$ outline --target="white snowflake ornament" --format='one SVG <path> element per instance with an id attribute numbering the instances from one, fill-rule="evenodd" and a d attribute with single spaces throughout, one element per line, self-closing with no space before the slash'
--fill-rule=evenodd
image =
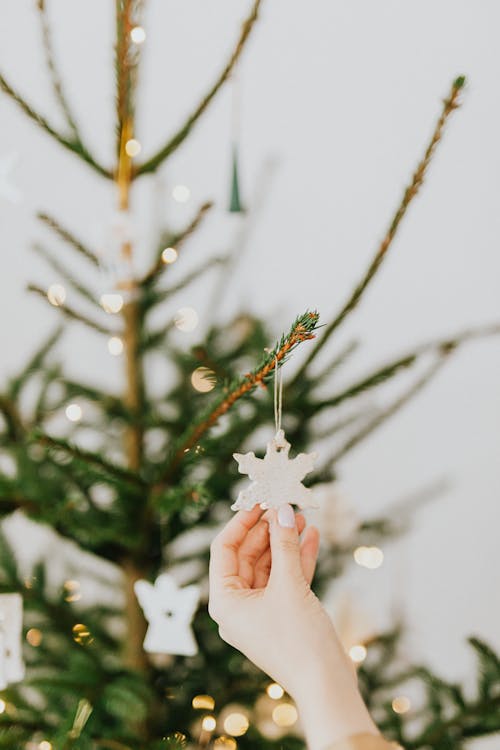
<path id="1" fill-rule="evenodd" d="M 153 584 L 145 580 L 136 581 L 134 589 L 140 605 L 149 624 L 144 643 L 144 650 L 149 653 L 160 653 L 192 656 L 196 654 L 198 649 L 190 625 L 198 604 L 201 589 L 196 585 L 190 585 L 179 589 L 174 579 L 168 574 L 161 574 Z"/>
<path id="2" fill-rule="evenodd" d="M 0 690 L 5 689 L 9 684 L 21 681 L 24 677 L 25 669 L 22 654 L 22 637 L 23 603 L 22 596 L 18 593 L 0 594 Z"/>
<path id="3" fill-rule="evenodd" d="M 311 490 L 303 486 L 302 480 L 314 467 L 318 454 L 314 452 L 309 454 L 302 453 L 292 459 L 288 458 L 291 445 L 285 438 L 284 431 L 280 429 L 275 436 L 267 445 L 266 453 L 263 459 L 257 458 L 253 452 L 245 454 L 232 454 L 239 465 L 239 472 L 248 475 L 252 482 L 249 487 L 241 490 L 235 503 L 231 506 L 231 510 L 251 510 L 257 503 L 264 509 L 271 508 L 277 508 L 286 503 L 297 505 L 301 508 L 316 507 Z"/>

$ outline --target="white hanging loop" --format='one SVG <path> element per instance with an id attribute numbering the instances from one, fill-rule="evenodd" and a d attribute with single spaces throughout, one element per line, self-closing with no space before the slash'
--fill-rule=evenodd
<path id="1" fill-rule="evenodd" d="M 275 439 L 277 447 L 284 448 L 284 434 L 281 427 L 282 421 L 283 382 L 283 376 L 277 357 L 275 357 L 274 397 L 274 410 L 276 435 Z"/>

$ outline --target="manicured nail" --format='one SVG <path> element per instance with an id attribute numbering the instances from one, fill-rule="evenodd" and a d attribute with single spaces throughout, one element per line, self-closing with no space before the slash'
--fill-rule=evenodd
<path id="1" fill-rule="evenodd" d="M 290 528 L 294 528 L 296 524 L 294 511 L 291 505 L 286 504 L 279 507 L 278 514 L 278 522 L 281 527 Z"/>

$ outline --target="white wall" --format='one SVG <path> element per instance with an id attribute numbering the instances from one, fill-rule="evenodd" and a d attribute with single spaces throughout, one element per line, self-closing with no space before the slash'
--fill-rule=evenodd
<path id="1" fill-rule="evenodd" d="M 499 191 L 499 64 L 497 41 L 500 7 L 496 1 L 321 0 L 311 3 L 267 0 L 240 70 L 242 179 L 247 197 L 266 158 L 278 158 L 279 166 L 247 256 L 229 294 L 227 307 L 241 299 L 262 315 L 275 317 L 277 328 L 286 327 L 293 316 L 307 307 L 317 307 L 327 321 L 367 264 L 433 127 L 442 99 L 455 75 L 465 73 L 470 78 L 462 109 L 454 115 L 424 188 L 405 221 L 386 266 L 343 336 L 361 337 L 364 343 L 349 372 L 359 372 L 420 340 L 500 318 Z M 402 599 L 411 631 L 411 649 L 416 659 L 428 661 L 450 678 L 463 678 L 473 667 L 463 639 L 470 632 L 482 635 L 500 649 L 499 565 L 499 341 L 492 339 L 471 345 L 456 356 L 428 390 L 340 465 L 343 484 L 361 513 L 380 513 L 388 502 L 442 475 L 453 480 L 450 492 L 419 514 L 411 536 L 386 551 L 386 564 L 376 574 L 358 572 L 356 587 L 373 611 Z M 0 375 L 3 379 L 15 370 L 55 320 L 57 314 L 23 292 L 27 280 L 53 280 L 29 250 L 30 241 L 41 234 L 31 217 L 37 207 L 51 211 L 81 234 L 97 242 L 109 224 L 114 199 L 109 185 L 27 123 L 12 104 L 0 97 L 0 154 L 18 151 L 21 161 L 13 177 L 25 200 L 14 207 L 0 199 L 3 263 L 0 284 L 2 298 Z M 242 0 L 151 0 L 148 15 L 138 134 L 147 154 L 175 129 L 214 77 L 228 53 L 249 3 Z M 89 142 L 108 164 L 113 146 L 111 41 L 112 2 L 53 0 L 49 5 L 70 98 Z M 185 268 L 224 246 L 230 219 L 223 214 L 228 188 L 231 96 L 222 93 L 187 145 L 182 147 L 163 172 L 169 186 L 181 181 L 192 187 L 193 201 L 185 208 L 164 200 L 165 213 L 180 225 L 202 198 L 215 197 L 220 210 L 186 252 Z M 0 27 L 0 67 L 42 111 L 59 121 L 40 61 L 40 47 L 32 1 L 2 0 L 3 23 Z M 120 367 L 94 338 L 76 330 L 64 345 L 72 370 L 117 384 Z M 147 180 L 136 194 L 137 221 L 146 240 L 151 222 L 152 180 Z M 178 302 L 203 306 L 206 284 Z M 171 272 L 182 276 L 182 262 Z M 477 747 L 494 747 L 489 739 Z"/>

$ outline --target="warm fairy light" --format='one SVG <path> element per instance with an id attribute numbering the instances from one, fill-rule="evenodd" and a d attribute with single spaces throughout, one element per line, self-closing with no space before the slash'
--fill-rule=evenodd
<path id="1" fill-rule="evenodd" d="M 268 696 L 274 700 L 278 700 L 282 698 L 284 694 L 284 690 L 278 683 L 272 683 L 267 686 L 266 691 Z"/>
<path id="2" fill-rule="evenodd" d="M 186 185 L 179 184 L 174 187 L 172 191 L 172 196 L 174 200 L 180 203 L 186 203 L 190 199 L 191 193 L 190 189 Z"/>
<path id="3" fill-rule="evenodd" d="M 109 353 L 114 356 L 118 356 L 122 354 L 124 347 L 123 342 L 121 338 L 117 336 L 113 336 L 108 339 L 107 345 Z"/>
<path id="4" fill-rule="evenodd" d="M 178 256 L 178 251 L 173 247 L 168 247 L 163 250 L 161 256 L 162 262 L 166 264 L 172 264 L 177 260 Z"/>
<path id="5" fill-rule="evenodd" d="M 81 645 L 87 645 L 93 642 L 93 638 L 88 628 L 84 624 L 78 623 L 72 627 L 73 638 L 75 642 Z"/>
<path id="6" fill-rule="evenodd" d="M 66 290 L 64 286 L 60 284 L 56 283 L 49 286 L 47 293 L 48 301 L 54 306 L 62 306 L 66 299 Z"/>
<path id="7" fill-rule="evenodd" d="M 0 714 L 5 712 L 6 706 L 6 704 L 4 700 L 0 699 Z"/>
<path id="8" fill-rule="evenodd" d="M 48 741 L 46 740 L 44 740 L 40 742 L 38 746 L 39 750 L 52 750 L 52 744 Z"/>
<path id="9" fill-rule="evenodd" d="M 140 143 L 137 139 L 132 138 L 127 141 L 125 145 L 125 150 L 128 156 L 133 157 L 138 156 L 141 151 L 142 147 Z"/>
<path id="10" fill-rule="evenodd" d="M 215 706 L 215 701 L 213 697 L 209 695 L 195 695 L 192 700 L 192 707 L 196 709 L 213 710 Z"/>
<path id="11" fill-rule="evenodd" d="M 375 546 L 368 547 L 366 546 L 359 546 L 354 552 L 354 558 L 357 564 L 368 569 L 375 569 L 381 566 L 384 559 L 384 555 L 381 549 Z"/>
<path id="12" fill-rule="evenodd" d="M 214 716 L 209 715 L 202 718 L 202 726 L 203 730 L 210 732 L 211 732 L 215 729 L 216 725 L 216 720 Z"/>
<path id="13" fill-rule="evenodd" d="M 107 313 L 114 314 L 118 313 L 122 308 L 124 303 L 122 295 L 118 293 L 106 293 L 101 295 L 100 299 L 100 303 L 103 308 Z"/>
<path id="14" fill-rule="evenodd" d="M 397 696 L 392 702 L 392 708 L 395 713 L 399 714 L 403 714 L 409 711 L 411 707 L 411 703 L 408 697 L 404 696 Z"/>
<path id="15" fill-rule="evenodd" d="M 136 26 L 131 29 L 130 33 L 130 37 L 133 43 L 137 44 L 141 44 L 145 41 L 146 37 L 146 33 L 143 27 L 139 26 Z"/>
<path id="16" fill-rule="evenodd" d="M 199 392 L 204 393 L 210 392 L 215 386 L 215 373 L 210 369 L 206 367 L 198 367 L 193 372 L 191 376 L 191 381 L 193 388 Z"/>
<path id="17" fill-rule="evenodd" d="M 249 724 L 248 717 L 244 714 L 239 712 L 229 713 L 224 722 L 224 730 L 229 734 L 235 736 L 241 736 L 248 730 Z"/>
<path id="18" fill-rule="evenodd" d="M 64 584 L 65 596 L 64 594 L 65 601 L 70 602 L 81 600 L 80 583 L 75 580 L 67 580 Z"/>
<path id="19" fill-rule="evenodd" d="M 39 647 L 42 641 L 43 636 L 42 632 L 37 628 L 30 628 L 26 634 L 26 639 L 29 644 L 34 647 Z"/>
<path id="20" fill-rule="evenodd" d="M 214 750 L 236 750 L 237 746 L 237 742 L 232 737 L 224 736 L 220 736 L 214 740 L 213 747 L 214 745 Z"/>
<path id="21" fill-rule="evenodd" d="M 199 320 L 198 314 L 194 308 L 188 307 L 183 307 L 178 310 L 174 318 L 174 323 L 178 329 L 184 332 L 191 332 L 197 327 Z"/>
<path id="22" fill-rule="evenodd" d="M 367 650 L 365 646 L 361 644 L 357 644 L 352 646 L 349 650 L 349 655 L 351 659 L 354 663 L 362 663 L 366 658 L 367 654 Z"/>
<path id="23" fill-rule="evenodd" d="M 281 703 L 274 708 L 272 715 L 273 720 L 278 727 L 290 727 L 294 725 L 298 718 L 298 712 L 294 705 L 290 703 Z"/>
<path id="24" fill-rule="evenodd" d="M 75 403 L 71 403 L 66 407 L 65 412 L 67 419 L 72 422 L 78 422 L 82 419 L 83 413 L 82 409 L 79 405 Z"/>

